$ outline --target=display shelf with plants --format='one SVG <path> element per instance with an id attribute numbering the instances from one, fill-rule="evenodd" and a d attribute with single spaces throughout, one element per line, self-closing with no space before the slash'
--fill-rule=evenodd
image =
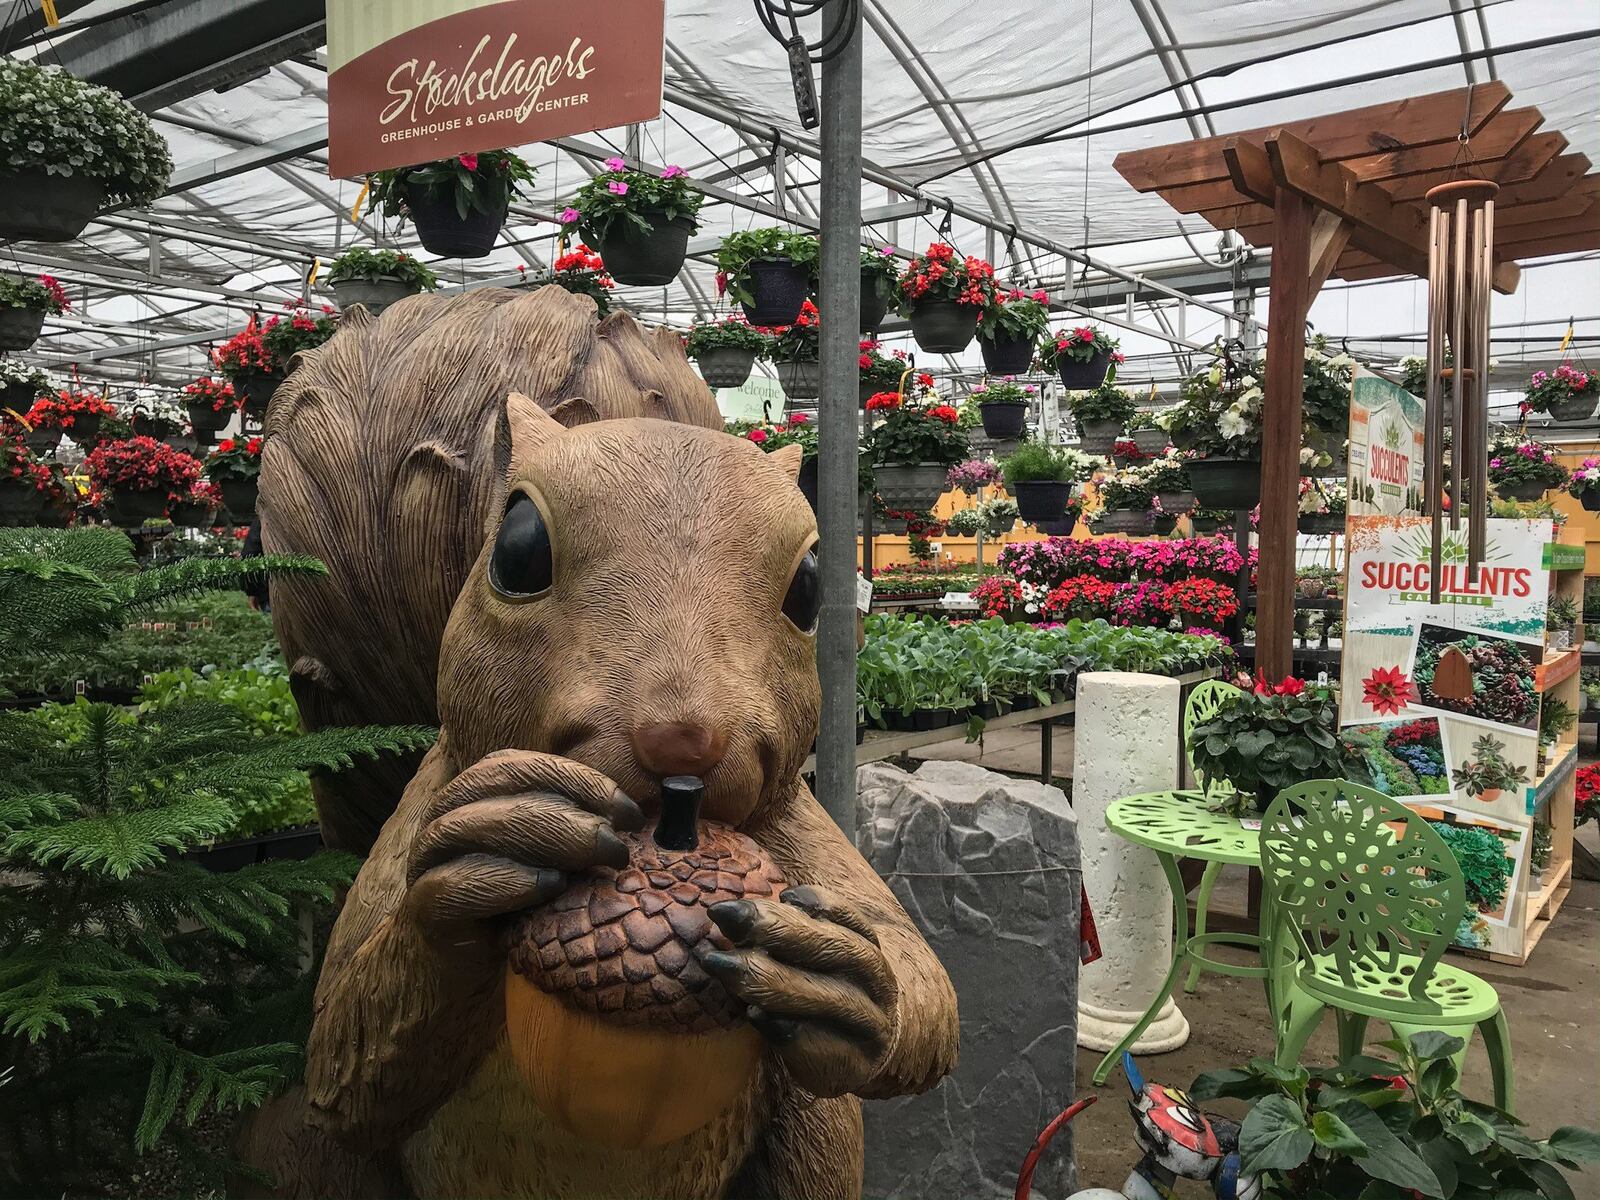
<path id="1" fill-rule="evenodd" d="M 511 204 L 533 180 L 536 172 L 523 158 L 511 151 L 495 149 L 381 171 L 371 177 L 370 202 L 390 218 L 408 218 L 426 250 L 447 258 L 482 258 L 492 251 Z"/>
<path id="2" fill-rule="evenodd" d="M 438 286 L 437 276 L 431 269 L 404 252 L 392 249 L 354 246 L 340 254 L 331 264 L 324 280 L 342 312 L 360 303 L 375 317 L 390 305 L 408 296 L 435 290 Z"/>
<path id="3" fill-rule="evenodd" d="M 689 238 L 698 230 L 698 214 L 705 197 L 690 181 L 685 169 L 668 164 L 659 174 L 630 168 L 622 157 L 605 159 L 602 170 L 580 186 L 570 206 L 559 215 L 563 223 L 576 228 L 585 241 L 597 248 L 615 281 L 628 286 L 661 286 L 672 282 L 684 264 Z"/>

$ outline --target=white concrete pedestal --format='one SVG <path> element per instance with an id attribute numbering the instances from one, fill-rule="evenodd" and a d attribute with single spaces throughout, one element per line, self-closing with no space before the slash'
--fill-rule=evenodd
<path id="1" fill-rule="evenodd" d="M 1163 983 L 1172 957 L 1172 898 L 1164 872 L 1151 852 L 1121 839 L 1105 827 L 1105 811 L 1113 801 L 1127 795 L 1172 789 L 1178 785 L 1180 685 L 1170 678 L 1123 672 L 1093 672 L 1077 677 L 1075 756 L 1072 796 L 1082 847 L 1083 881 L 1095 918 L 1104 957 L 1082 969 L 1079 984 L 1078 1045 L 1101 1052 L 1111 1050 L 1139 1020 Z M 1190 1027 L 1171 998 L 1131 1050 L 1142 1055 L 1170 1051 L 1187 1043 Z"/>

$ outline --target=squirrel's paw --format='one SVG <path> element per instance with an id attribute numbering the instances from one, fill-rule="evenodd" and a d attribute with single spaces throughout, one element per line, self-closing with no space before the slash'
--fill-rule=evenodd
<path id="1" fill-rule="evenodd" d="M 801 885 L 787 889 L 778 900 L 730 900 L 712 906 L 708 913 L 737 949 L 705 953 L 700 962 L 733 994 L 747 1003 L 749 1020 L 773 1046 L 798 1084 L 818 1096 L 836 1096 L 858 1090 L 871 1080 L 894 1038 L 897 987 L 870 923 L 825 889 Z"/>
<path id="2" fill-rule="evenodd" d="M 614 830 L 636 831 L 645 823 L 642 810 L 607 777 L 574 761 L 540 753 L 510 750 L 490 754 L 456 776 L 432 801 L 408 860 L 406 906 L 420 926 L 444 945 L 485 951 L 497 944 L 489 919 L 548 902 L 567 888 L 567 874 L 597 865 L 626 866 L 629 852 Z"/>

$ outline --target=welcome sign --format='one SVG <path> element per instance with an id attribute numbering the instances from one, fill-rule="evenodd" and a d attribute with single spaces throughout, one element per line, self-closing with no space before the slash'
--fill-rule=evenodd
<path id="1" fill-rule="evenodd" d="M 599 5 L 553 0 L 327 0 L 330 176 L 351 176 L 478 151 L 518 145 L 653 119 L 660 115 L 663 81 L 665 0 L 609 0 Z"/>

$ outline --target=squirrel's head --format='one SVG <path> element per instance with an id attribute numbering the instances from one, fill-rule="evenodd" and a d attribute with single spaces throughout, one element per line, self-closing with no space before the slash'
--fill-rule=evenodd
<path id="1" fill-rule="evenodd" d="M 510 463 L 505 501 L 451 614 L 441 648 L 438 708 L 453 756 L 463 765 L 505 747 L 542 751 L 578 760 L 608 775 L 649 810 L 658 802 L 663 777 L 694 774 L 706 782 L 703 816 L 737 825 L 791 791 L 815 735 L 820 697 L 814 650 L 819 603 L 815 519 L 794 482 L 802 457 L 798 445 L 769 454 L 724 433 L 653 418 L 606 420 L 566 427 L 524 397 L 508 398 L 505 427 Z"/>

